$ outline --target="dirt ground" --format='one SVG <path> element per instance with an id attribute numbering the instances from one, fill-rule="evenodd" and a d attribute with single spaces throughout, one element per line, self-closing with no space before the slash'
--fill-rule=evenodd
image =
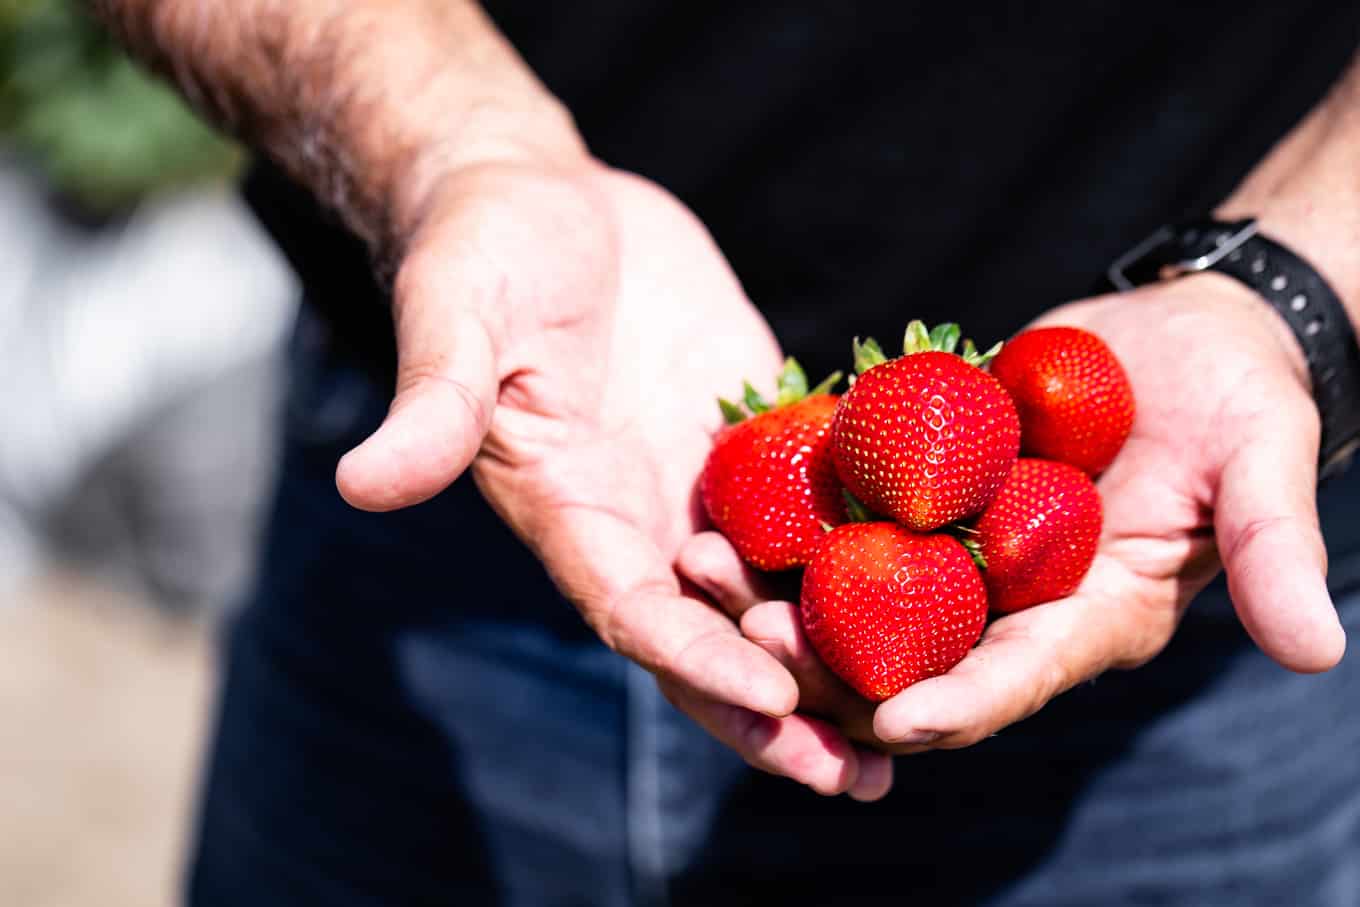
<path id="1" fill-rule="evenodd" d="M 125 596 L 72 576 L 50 576 L 20 592 L 17 602 L 0 602 L 0 904 L 18 907 L 171 907 L 175 902 L 187 828 L 191 819 L 194 784 L 215 679 L 209 633 L 201 626 L 159 617 Z"/>

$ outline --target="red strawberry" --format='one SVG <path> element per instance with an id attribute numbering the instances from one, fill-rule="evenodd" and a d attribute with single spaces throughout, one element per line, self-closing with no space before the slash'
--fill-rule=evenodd
<path id="1" fill-rule="evenodd" d="M 1108 467 L 1127 439 L 1134 421 L 1135 407 L 1132 389 L 1121 364 L 1106 344 L 1095 334 L 1073 327 L 1051 327 L 1024 331 L 1008 342 L 991 366 L 991 372 L 1013 396 L 1021 417 L 1023 450 L 1028 454 L 1069 463 L 1095 476 Z"/>
<path id="2" fill-rule="evenodd" d="M 987 613 L 986 587 L 968 552 L 955 538 L 944 534 L 922 535 L 889 522 L 843 524 L 828 534 L 804 575 L 801 596 L 802 621 L 809 639 L 827 666 L 863 696 L 873 701 L 886 700 L 917 681 L 946 672 L 964 658 L 982 633 Z"/>
<path id="3" fill-rule="evenodd" d="M 953 354 L 960 335 L 957 325 L 942 325 L 929 334 L 918 320 L 908 327 L 904 356 L 887 362 L 874 340 L 855 344 L 858 378 L 842 399 L 832 426 L 836 471 L 850 492 L 872 510 L 919 531 L 927 531 L 980 512 L 990 502 L 1018 455 L 1021 428 L 1013 402 L 1002 386 L 980 368 L 997 350 L 980 355 L 968 340 L 961 356 Z"/>
<path id="4" fill-rule="evenodd" d="M 1089 477 L 1075 466 L 1048 460 L 1023 458 L 1018 461 L 990 506 L 982 513 L 965 545 L 983 559 L 983 575 L 993 610 L 1011 612 L 1067 596 L 1077 588 L 1094 559 L 1101 531 L 1102 511 L 1100 495 Z"/>
<path id="5" fill-rule="evenodd" d="M 840 378 L 839 372 L 809 392 L 804 372 L 795 360 L 788 359 L 779 380 L 779 393 L 773 409 L 747 384 L 744 401 L 754 416 L 748 419 L 740 407 L 723 399 L 719 401 L 729 425 L 718 434 L 700 479 L 700 493 L 710 520 L 749 564 L 763 570 L 778 571 L 807 564 L 826 533 L 826 527 L 846 521 L 845 502 L 831 459 L 830 423 L 839 397 L 826 393 Z"/>

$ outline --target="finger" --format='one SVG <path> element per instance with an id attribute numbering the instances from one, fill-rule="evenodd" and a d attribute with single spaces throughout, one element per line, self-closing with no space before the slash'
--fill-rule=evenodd
<path id="1" fill-rule="evenodd" d="M 451 253 L 433 264 L 426 258 L 410 259 L 399 274 L 394 304 L 398 354 L 397 392 L 386 418 L 374 434 L 340 460 L 336 479 L 341 495 L 356 508 L 374 511 L 387 511 L 415 504 L 436 495 L 454 481 L 474 459 L 489 427 L 498 391 L 495 346 L 487 321 L 476 313 L 487 310 L 502 286 L 484 258 Z"/>
<path id="2" fill-rule="evenodd" d="M 706 699 L 671 683 L 662 682 L 661 690 L 673 704 L 721 742 L 730 747 L 754 768 L 799 782 L 824 795 L 836 795 L 854 789 L 860 774 L 860 759 L 854 747 L 837 731 L 825 722 L 801 715 L 776 718 Z M 871 778 L 866 790 L 871 795 L 882 783 L 881 777 Z M 874 769 L 881 776 L 881 766 Z"/>
<path id="3" fill-rule="evenodd" d="M 851 798 L 861 802 L 873 802 L 881 799 L 889 793 L 893 785 L 894 777 L 893 756 L 863 747 L 855 747 L 859 762 L 859 773 L 855 781 L 846 792 Z"/>
<path id="4" fill-rule="evenodd" d="M 798 681 L 800 710 L 832 720 L 853 739 L 864 742 L 877 742 L 873 729 L 873 706 L 842 681 L 823 663 L 803 631 L 798 607 L 786 602 L 772 601 L 756 605 L 743 615 L 740 626 L 743 635 L 758 644 L 782 663 Z"/>
<path id="5" fill-rule="evenodd" d="M 987 640 L 947 674 L 921 681 L 881 704 L 875 712 L 873 725 L 876 735 L 885 742 L 946 748 L 969 746 L 1034 712 L 1061 690 L 1046 663 L 1044 650 L 1026 634 Z"/>
<path id="6" fill-rule="evenodd" d="M 1093 678 L 1110 667 L 1141 658 L 1164 645 L 1174 630 L 1173 606 L 1155 610 L 1138 603 L 1138 593 L 1123 568 L 1107 559 L 1098 558 L 1077 596 L 1031 608 L 996 621 L 989 627 L 980 644 L 949 672 L 916 683 L 879 706 L 873 719 L 876 736 L 888 742 L 945 748 L 970 746 L 1039 710 L 1047 702 L 1077 683 Z M 1100 590 L 1099 598 L 1086 590 Z"/>
<path id="7" fill-rule="evenodd" d="M 681 594 L 678 580 L 654 542 L 631 525 L 605 510 L 569 508 L 538 515 L 538 523 L 530 523 L 529 541 L 563 591 L 608 646 L 651 671 L 709 699 L 774 716 L 788 715 L 797 707 L 798 691 L 794 678 L 775 658 L 741 635 L 733 622 L 708 604 Z"/>
<path id="8" fill-rule="evenodd" d="M 787 602 L 772 601 L 757 605 L 746 612 L 741 623 L 743 635 L 759 644 L 777 658 L 799 681 L 800 714 L 819 715 L 832 721 L 850 740 L 877 741 L 872 732 L 873 707 L 830 671 L 816 654 L 802 629 L 797 607 Z M 890 791 L 893 783 L 893 763 L 891 754 L 863 746 L 854 746 L 860 764 L 858 776 L 846 792 L 855 800 L 870 802 L 880 799 Z"/>
<path id="9" fill-rule="evenodd" d="M 676 562 L 676 571 L 701 589 L 732 617 L 739 618 L 745 611 L 759 602 L 778 597 L 773 583 L 743 561 L 728 540 L 718 533 L 709 531 L 696 534 L 684 545 Z"/>
<path id="10" fill-rule="evenodd" d="M 1338 664 L 1345 650 L 1345 635 L 1326 586 L 1326 556 L 1315 504 L 1318 425 L 1310 403 L 1301 397 L 1294 407 L 1274 407 L 1270 428 L 1238 447 L 1221 471 L 1215 505 L 1215 535 L 1228 577 L 1230 597 L 1247 631 L 1261 649 L 1285 667 L 1301 672 L 1322 672 Z"/>

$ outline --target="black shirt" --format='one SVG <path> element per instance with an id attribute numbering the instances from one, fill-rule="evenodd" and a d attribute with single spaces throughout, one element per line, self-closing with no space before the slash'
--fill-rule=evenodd
<path id="1" fill-rule="evenodd" d="M 893 344 L 908 319 L 956 320 L 983 345 L 1000 339 L 1049 306 L 1093 292 L 1108 261 L 1164 221 L 1207 211 L 1326 93 L 1360 42 L 1360 4 L 1338 2 L 1245 3 L 1240 2 L 860 3 L 797 2 L 673 3 L 638 0 L 544 3 L 540 0 L 490 0 L 488 10 L 545 82 L 570 107 L 593 151 L 609 163 L 647 175 L 678 194 L 704 221 L 786 346 L 818 374 L 847 364 L 849 337 L 873 333 Z M 391 368 L 391 335 L 379 292 L 367 280 L 357 244 L 268 167 L 253 172 L 247 193 L 302 275 L 313 304 L 323 307 L 343 348 L 379 368 Z"/>
<path id="2" fill-rule="evenodd" d="M 662 3 L 649 0 L 493 0 L 490 11 L 550 87 L 568 103 L 597 155 L 664 183 L 700 214 L 786 346 L 817 373 L 846 365 L 849 337 L 872 332 L 891 344 L 909 317 L 958 319 L 982 343 L 1005 335 L 1050 305 L 1091 292 L 1110 259 L 1163 221 L 1212 207 L 1328 89 L 1360 41 L 1360 2 L 891 3 L 805 2 Z M 1350 675 L 1336 671 L 1305 687 L 1254 657 L 1221 589 L 1194 607 L 1167 652 L 1137 676 L 1115 672 L 1071 692 L 987 745 L 900 763 L 893 797 L 873 806 L 822 798 L 752 772 L 730 789 L 709 784 L 698 735 L 657 735 L 671 772 L 658 781 L 674 904 L 975 904 L 1026 879 L 1012 903 L 1101 903 L 1086 892 L 1125 890 L 1125 903 L 1160 903 L 1197 886 L 1215 902 L 1301 903 L 1323 880 L 1346 878 L 1327 862 L 1348 839 L 1344 734 L 1313 741 L 1294 732 L 1343 714 Z M 408 792 L 364 799 L 362 827 L 381 829 L 382 876 L 415 885 L 487 870 L 483 842 L 538 840 L 517 814 L 503 840 L 480 825 L 465 838 L 443 833 L 469 809 L 452 796 L 427 805 L 452 764 L 460 785 L 477 776 L 471 760 L 502 738 L 476 707 L 478 669 L 504 660 L 505 676 L 532 674 L 587 629 L 556 601 L 547 579 L 465 481 L 428 504 L 383 517 L 355 514 L 333 494 L 333 461 L 381 417 L 383 398 L 365 381 L 373 409 L 349 436 L 290 448 L 263 590 L 270 621 L 245 622 L 239 645 L 310 653 L 364 692 L 333 738 L 346 744 L 374 701 L 394 735 L 421 809 L 403 814 Z M 294 261 L 347 355 L 390 366 L 391 327 L 356 240 L 328 225 L 302 194 L 265 167 L 253 174 L 249 194 Z M 269 660 L 239 646 L 233 715 L 253 767 L 284 751 L 291 778 L 300 763 L 250 704 L 252 675 L 274 698 L 305 670 L 274 681 Z M 1323 503 L 1337 565 L 1355 564 L 1344 495 Z M 459 657 L 524 632 L 533 656 Z M 351 818 L 340 798 L 314 797 L 331 838 Z M 326 757 L 364 766 L 365 746 L 327 747 Z M 335 717 L 303 695 L 309 734 Z M 297 643 L 276 643 L 259 628 L 292 622 Z M 428 741 L 441 719 L 457 726 L 444 747 Z M 380 544 L 381 562 L 359 575 L 336 565 L 369 563 Z M 298 407 L 312 425 L 325 422 L 325 407 Z M 507 736 L 516 751 L 540 752 L 517 734 Z M 1255 725 L 1280 732 L 1238 739 Z"/>

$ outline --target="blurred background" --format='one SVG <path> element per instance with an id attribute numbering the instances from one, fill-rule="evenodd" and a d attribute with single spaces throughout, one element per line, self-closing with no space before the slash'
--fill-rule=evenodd
<path id="1" fill-rule="evenodd" d="M 172 904 L 192 811 L 195 777 L 214 692 L 213 629 L 243 593 L 271 483 L 281 358 L 297 296 L 293 278 L 232 191 L 243 153 L 199 123 L 172 94 L 128 63 L 87 16 L 80 0 L 0 0 L 0 904 L 27 907 L 159 907 Z"/>

